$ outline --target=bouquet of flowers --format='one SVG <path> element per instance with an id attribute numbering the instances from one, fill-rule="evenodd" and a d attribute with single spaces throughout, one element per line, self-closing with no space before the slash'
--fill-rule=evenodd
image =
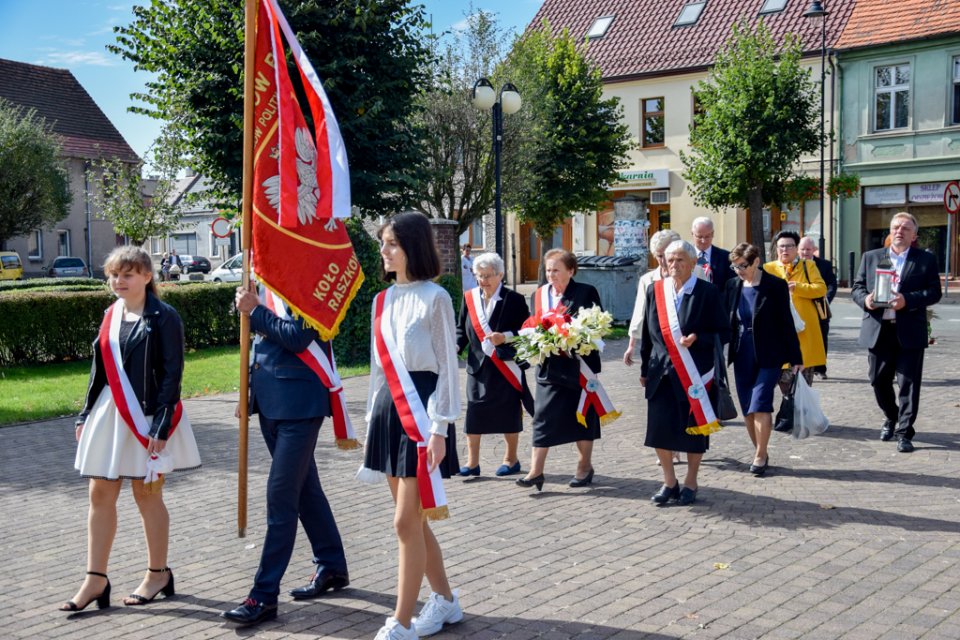
<path id="1" fill-rule="evenodd" d="M 573 318 L 561 304 L 555 309 L 544 314 L 531 316 L 523 325 L 518 335 L 512 343 L 517 352 L 515 359 L 525 361 L 533 365 L 539 365 L 547 357 L 560 354 L 569 355 L 575 354 L 583 356 L 595 351 L 603 351 L 604 345 L 603 338 L 610 333 L 613 320 L 610 313 L 602 310 L 597 305 L 581 309 Z"/>

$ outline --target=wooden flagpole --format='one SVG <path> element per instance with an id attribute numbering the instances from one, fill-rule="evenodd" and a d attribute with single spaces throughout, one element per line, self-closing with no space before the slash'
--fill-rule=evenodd
<path id="1" fill-rule="evenodd" d="M 258 0 L 245 0 L 244 82 L 243 170 L 241 238 L 243 254 L 242 285 L 246 290 L 250 285 L 250 249 L 252 241 L 253 151 L 254 89 L 254 73 Z M 247 519 L 249 392 L 250 324 L 248 315 L 240 314 L 240 374 L 239 397 L 238 493 L 237 514 L 238 537 L 243 538 L 246 534 Z"/>

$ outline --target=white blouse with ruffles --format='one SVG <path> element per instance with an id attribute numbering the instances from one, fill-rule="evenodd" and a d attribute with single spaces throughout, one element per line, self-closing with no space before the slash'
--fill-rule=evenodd
<path id="1" fill-rule="evenodd" d="M 457 420 L 461 410 L 456 337 L 456 325 L 451 299 L 446 290 L 431 281 L 419 281 L 392 285 L 395 290 L 389 313 L 381 322 L 390 322 L 405 369 L 409 371 L 427 371 L 439 374 L 437 385 L 427 404 L 426 410 L 431 422 L 430 432 L 446 437 L 449 423 Z M 375 401 L 380 393 L 390 393 L 375 345 L 375 339 L 371 331 L 371 363 L 370 386 L 365 417 L 369 426 Z M 371 328 L 375 312 L 375 305 L 371 312 Z"/>

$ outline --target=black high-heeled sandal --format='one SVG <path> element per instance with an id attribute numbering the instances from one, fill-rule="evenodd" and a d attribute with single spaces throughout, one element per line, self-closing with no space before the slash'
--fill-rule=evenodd
<path id="1" fill-rule="evenodd" d="M 538 492 L 541 491 L 544 483 L 544 474 L 542 473 L 537 476 L 530 478 L 520 478 L 516 480 L 516 485 L 527 488 L 534 486 L 536 486 Z"/>
<path id="2" fill-rule="evenodd" d="M 148 568 L 148 572 L 157 573 L 169 572 L 169 579 L 166 585 L 156 592 L 149 598 L 135 593 L 129 594 L 124 600 L 125 606 L 142 606 L 154 601 L 154 600 L 160 593 L 164 594 L 165 598 L 169 598 L 175 595 L 174 579 L 174 575 L 169 567 L 162 569 L 158 569 Z M 133 600 L 131 603 L 127 600 Z"/>
<path id="3" fill-rule="evenodd" d="M 106 586 L 100 595 L 93 597 L 81 606 L 71 600 L 63 604 L 58 610 L 71 613 L 79 612 L 86 609 L 92 602 L 96 601 L 98 609 L 105 609 L 110 607 L 111 582 L 106 574 L 92 571 L 88 571 L 86 574 L 102 577 L 107 579 Z"/>

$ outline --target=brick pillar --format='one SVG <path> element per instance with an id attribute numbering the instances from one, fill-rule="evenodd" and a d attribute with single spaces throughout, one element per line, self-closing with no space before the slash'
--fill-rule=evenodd
<path id="1" fill-rule="evenodd" d="M 459 274 L 460 266 L 459 238 L 457 233 L 458 223 L 454 220 L 431 218 L 430 222 L 433 230 L 441 264 L 441 273 Z"/>

